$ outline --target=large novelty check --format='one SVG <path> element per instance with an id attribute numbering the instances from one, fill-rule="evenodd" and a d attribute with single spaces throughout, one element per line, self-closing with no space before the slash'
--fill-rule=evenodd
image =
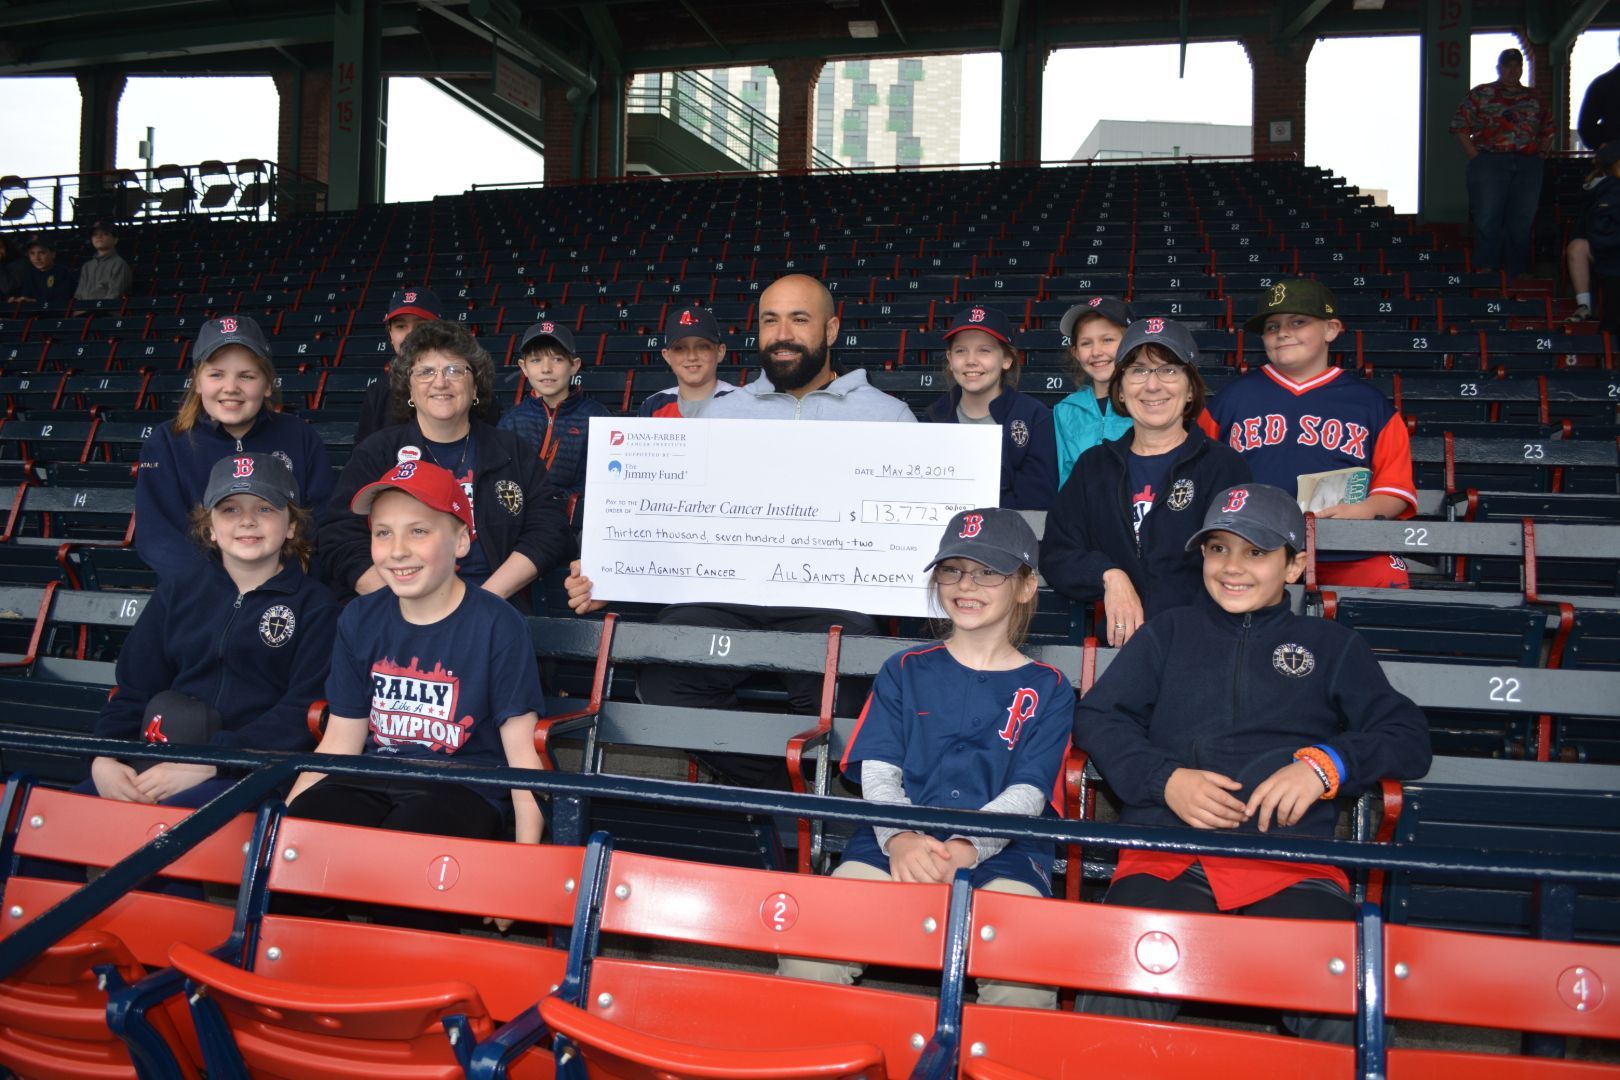
<path id="1" fill-rule="evenodd" d="M 699 602 L 843 609 L 883 615 L 927 615 L 926 565 L 951 518 L 959 510 L 995 505 L 1000 495 L 1000 426 L 741 420 L 591 418 L 581 571 L 592 580 L 594 598 L 662 603 Z"/>

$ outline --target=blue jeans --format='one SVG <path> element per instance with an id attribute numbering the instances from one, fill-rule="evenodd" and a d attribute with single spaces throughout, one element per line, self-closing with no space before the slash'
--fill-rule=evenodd
<path id="1" fill-rule="evenodd" d="M 1467 184 L 1474 238 L 1473 265 L 1474 270 L 1504 270 L 1512 277 L 1529 269 L 1531 233 L 1541 188 L 1544 161 L 1539 155 L 1481 151 L 1467 166 Z"/>

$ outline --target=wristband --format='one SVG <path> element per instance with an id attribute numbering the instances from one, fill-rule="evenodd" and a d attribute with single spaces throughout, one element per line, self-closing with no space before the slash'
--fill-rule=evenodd
<path id="1" fill-rule="evenodd" d="M 1326 744 L 1314 744 L 1314 748 L 1321 751 L 1328 756 L 1334 766 L 1335 774 L 1342 782 L 1343 778 L 1347 773 L 1342 757 L 1330 746 Z"/>
<path id="2" fill-rule="evenodd" d="M 1293 760 L 1305 763 L 1315 772 L 1324 785 L 1324 792 L 1320 799 L 1331 800 L 1337 795 L 1339 787 L 1339 774 L 1332 758 L 1316 746 L 1308 746 L 1295 752 Z"/>

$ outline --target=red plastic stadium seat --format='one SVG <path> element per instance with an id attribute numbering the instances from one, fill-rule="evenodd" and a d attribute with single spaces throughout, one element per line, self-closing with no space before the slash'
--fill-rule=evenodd
<path id="1" fill-rule="evenodd" d="M 590 967 L 584 1010 L 541 1002 L 541 1016 L 565 1029 L 594 1074 L 616 1077 L 793 1077 L 906 1075 L 916 1064 L 927 1039 L 937 1029 L 937 1002 L 930 997 L 682 964 L 598 957 Z M 601 913 L 601 932 L 791 956 L 822 957 L 938 972 L 942 966 L 950 886 L 865 881 L 726 867 L 619 852 L 612 855 Z"/>
<path id="2" fill-rule="evenodd" d="M 252 1074 L 313 1080 L 337 1080 L 366 1075 L 385 1075 L 403 1080 L 455 1080 L 463 1075 L 440 1021 L 444 1016 L 465 1015 L 476 1037 L 483 1038 L 493 1026 L 478 990 L 461 981 L 366 987 L 313 986 L 268 978 L 225 963 L 189 945 L 179 944 L 171 952 L 171 961 L 226 1014 L 235 1043 Z M 454 971 L 453 954 L 448 954 L 444 967 Z"/>
<path id="3" fill-rule="evenodd" d="M 1356 929 L 1354 923 L 1193 914 L 1023 897 L 981 890 L 975 894 L 966 973 L 971 977 L 1068 986 L 1113 993 L 1173 997 L 1320 1013 L 1354 1014 L 1356 1007 Z M 1000 1065 L 1041 1077 L 1062 1078 L 1111 1073 L 1141 1077 L 1253 1076 L 1311 1078 L 1350 1073 L 1354 1063 L 1353 1047 L 1293 1038 L 1187 1024 L 1164 1024 L 1068 1012 L 1002 1008 L 974 1004 L 964 1008 L 961 1043 L 965 1073 L 989 1078 L 1003 1073 L 966 1071 Z"/>
<path id="4" fill-rule="evenodd" d="M 212 946 L 230 934 L 232 908 L 170 895 L 137 891 L 128 893 L 81 930 L 54 945 L 32 964 L 0 985 L 0 1063 L 26 1077 L 134 1077 L 128 1055 L 106 1026 L 106 996 L 91 968 L 112 962 L 127 981 L 167 964 L 168 951 L 176 941 Z M 97 867 L 109 867 L 188 815 L 188 810 L 140 805 L 38 788 L 31 791 L 17 819 L 16 854 Z M 163 871 L 168 878 L 233 885 L 241 880 L 244 847 L 253 829 L 253 818 L 242 815 Z M 5 882 L 5 906 L 0 912 L 0 937 L 17 933 L 35 917 L 77 891 L 77 883 L 15 875 Z M 194 1078 L 202 1061 L 183 1002 L 178 999 L 146 1015 L 174 1053 L 183 1075 Z"/>
<path id="5" fill-rule="evenodd" d="M 146 976 L 146 969 L 117 936 L 104 930 L 79 931 L 57 943 L 12 978 L 0 983 L 0 1062 L 20 1076 L 69 1080 L 136 1076 L 126 1045 L 108 1030 L 106 1019 L 107 996 L 93 968 L 111 963 L 127 983 Z M 151 1013 L 152 1024 L 172 1049 L 183 1045 L 173 1014 Z M 190 1061 L 176 1055 L 182 1076 L 192 1079 L 199 1074 Z"/>
<path id="6" fill-rule="evenodd" d="M 542 1000 L 539 1014 L 549 1027 L 578 1043 L 593 1077 L 611 1077 L 623 1080 L 675 1080 L 679 1078 L 750 1078 L 754 1080 L 798 1080 L 802 1078 L 857 1078 L 879 1080 L 888 1077 L 883 1050 L 873 1044 L 860 1042 L 789 1049 L 744 1049 L 701 1046 L 627 1030 L 553 997 Z"/>

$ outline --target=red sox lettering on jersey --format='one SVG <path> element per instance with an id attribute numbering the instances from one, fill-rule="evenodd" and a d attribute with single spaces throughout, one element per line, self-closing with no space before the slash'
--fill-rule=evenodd
<path id="1" fill-rule="evenodd" d="M 370 715 L 370 730 L 379 748 L 385 750 L 409 744 L 437 753 L 454 754 L 461 748 L 473 727 L 474 717 L 455 718 L 460 687 L 458 677 L 437 664 L 429 671 L 421 670 L 414 656 L 408 665 L 402 667 L 390 659 L 382 659 L 373 664 L 371 671 L 373 697 Z"/>
<path id="2" fill-rule="evenodd" d="M 1300 446 L 1309 447 L 1319 446 L 1330 451 L 1337 451 L 1364 461 L 1368 456 L 1369 429 L 1362 424 L 1308 414 L 1300 415 L 1292 441 Z M 1233 448 L 1239 452 L 1275 445 L 1289 441 L 1290 418 L 1278 413 L 1269 413 L 1263 416 L 1251 416 L 1232 424 L 1229 440 Z"/>
<path id="3" fill-rule="evenodd" d="M 1012 702 L 1007 711 L 1007 718 L 1003 726 L 998 732 L 998 736 L 1006 743 L 1009 750 L 1013 749 L 1016 745 L 1024 724 L 1037 713 L 1040 699 L 1037 690 L 1023 686 L 1015 692 Z"/>

